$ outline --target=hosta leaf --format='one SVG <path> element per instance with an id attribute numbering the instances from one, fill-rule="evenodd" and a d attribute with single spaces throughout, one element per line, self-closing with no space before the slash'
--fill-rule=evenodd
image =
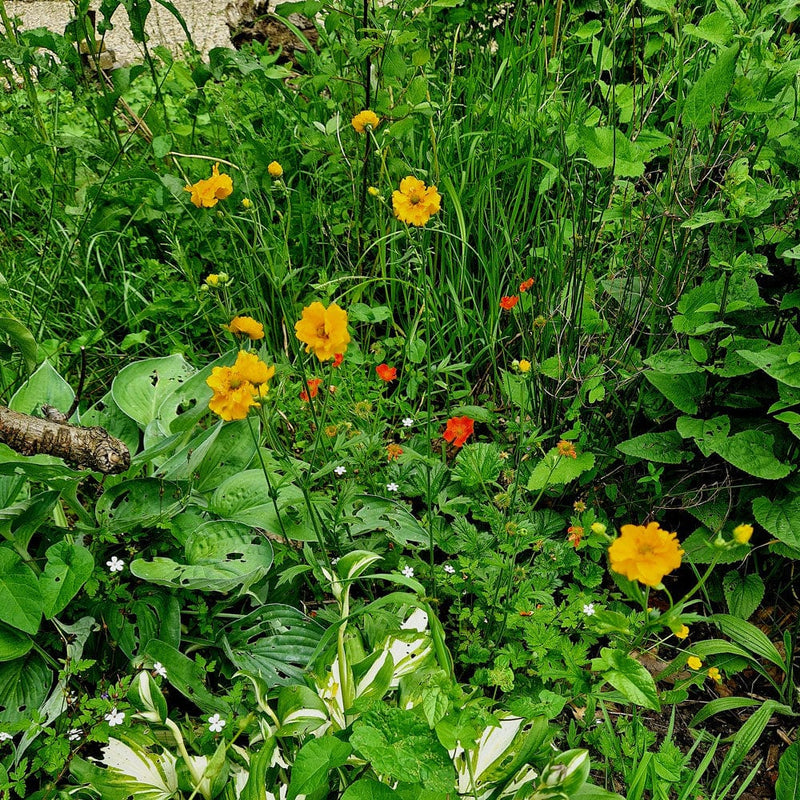
<path id="1" fill-rule="evenodd" d="M 30 377 L 17 391 L 9 402 L 9 408 L 20 413 L 41 415 L 40 411 L 43 404 L 51 405 L 63 413 L 68 413 L 74 398 L 73 390 L 51 365 L 48 361 L 44 361 Z"/>
<path id="2" fill-rule="evenodd" d="M 30 653 L 23 657 L 0 664 L 0 724 L 13 724 L 23 721 L 30 721 L 33 714 L 43 703 L 52 680 L 52 673 L 37 653 Z"/>
<path id="3" fill-rule="evenodd" d="M 39 578 L 39 586 L 43 601 L 44 616 L 49 619 L 61 612 L 89 578 L 94 568 L 94 560 L 89 550 L 78 544 L 63 540 L 48 548 L 46 552 L 46 563 L 45 570 Z"/>

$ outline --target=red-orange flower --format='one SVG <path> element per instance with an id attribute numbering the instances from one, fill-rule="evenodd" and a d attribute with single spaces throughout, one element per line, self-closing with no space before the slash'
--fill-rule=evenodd
<path id="1" fill-rule="evenodd" d="M 582 539 L 584 531 L 583 527 L 579 526 L 570 526 L 568 529 L 568 541 L 573 544 L 574 548 L 577 549 Z"/>
<path id="2" fill-rule="evenodd" d="M 383 363 L 376 367 L 376 372 L 379 378 L 387 383 L 397 379 L 397 371 L 395 367 L 389 367 L 387 364 Z"/>
<path id="3" fill-rule="evenodd" d="M 466 416 L 461 417 L 454 417 L 449 419 L 443 436 L 446 441 L 454 443 L 453 445 L 460 448 L 464 445 L 468 437 L 474 433 L 474 421 L 470 418 Z"/>
<path id="4" fill-rule="evenodd" d="M 519 292 L 523 293 L 529 290 L 533 285 L 535 281 L 534 278 L 528 278 L 521 283 L 519 287 Z"/>
<path id="5" fill-rule="evenodd" d="M 333 360 L 332 365 L 334 368 L 338 368 L 343 363 L 344 355 L 341 353 L 336 353 Z"/>
<path id="6" fill-rule="evenodd" d="M 514 295 L 512 296 L 503 296 L 500 301 L 500 305 L 502 309 L 509 311 L 515 307 L 519 300 L 519 295 Z"/>
<path id="7" fill-rule="evenodd" d="M 387 445 L 387 461 L 397 460 L 403 452 L 402 447 L 395 443 L 391 443 Z"/>
<path id="8" fill-rule="evenodd" d="M 557 443 L 557 450 L 559 455 L 563 457 L 577 458 L 577 454 L 573 444 L 565 440 L 562 440 Z"/>
<path id="9" fill-rule="evenodd" d="M 307 381 L 308 385 L 308 393 L 305 388 L 300 393 L 300 399 L 305 402 L 309 402 L 309 399 L 317 396 L 319 387 L 322 383 L 322 379 L 318 378 L 312 378 Z M 310 392 L 310 398 L 309 397 Z"/>

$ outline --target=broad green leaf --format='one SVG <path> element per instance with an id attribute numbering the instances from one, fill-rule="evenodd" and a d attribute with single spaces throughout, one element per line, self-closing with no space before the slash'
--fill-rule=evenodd
<path id="1" fill-rule="evenodd" d="M 456 457 L 453 472 L 453 478 L 459 481 L 465 489 L 472 490 L 493 485 L 497 480 L 505 464 L 500 457 L 500 449 L 498 445 L 486 443 L 471 443 L 463 446 Z"/>
<path id="2" fill-rule="evenodd" d="M 700 77 L 692 87 L 685 100 L 682 111 L 682 119 L 684 127 L 705 128 L 711 123 L 713 109 L 719 110 L 722 106 L 733 85 L 736 63 L 741 45 L 735 44 L 720 53 L 715 61 Z"/>
<path id="3" fill-rule="evenodd" d="M 729 638 L 757 656 L 765 659 L 785 671 L 786 667 L 785 661 L 770 639 L 758 628 L 750 623 L 727 614 L 713 614 L 708 619 L 713 623 Z"/>
<path id="4" fill-rule="evenodd" d="M 791 471 L 790 465 L 780 462 L 775 456 L 773 450 L 774 439 L 771 435 L 754 430 L 747 430 L 722 440 L 714 442 L 713 450 L 728 462 L 750 475 L 767 480 L 776 480 L 786 477 Z"/>
<path id="5" fill-rule="evenodd" d="M 794 549 L 800 549 L 800 496 L 794 495 L 778 500 L 772 501 L 765 497 L 760 497 L 753 500 L 752 507 L 755 520 L 773 536 L 786 545 Z"/>
<path id="6" fill-rule="evenodd" d="M 735 569 L 726 574 L 723 580 L 724 595 L 731 615 L 745 620 L 749 618 L 758 607 L 765 594 L 765 589 L 763 581 L 758 574 L 743 575 Z"/>
<path id="7" fill-rule="evenodd" d="M 217 488 L 227 478 L 241 473 L 249 466 L 256 453 L 256 442 L 260 436 L 258 420 L 241 420 L 224 423 L 221 430 L 211 445 L 198 470 L 199 476 L 195 487 L 198 492 L 207 492 Z"/>
<path id="8" fill-rule="evenodd" d="M 744 708 L 758 706 L 762 701 L 756 700 L 751 698 L 735 697 L 723 697 L 707 702 L 701 709 L 690 721 L 688 727 L 695 728 L 707 719 L 718 713 Z"/>
<path id="9" fill-rule="evenodd" d="M 349 785 L 342 795 L 340 800 L 398 800 L 399 796 L 395 790 L 385 784 L 370 778 L 360 778 Z"/>
<path id="10" fill-rule="evenodd" d="M 690 354 L 683 350 L 672 349 L 670 350 L 664 350 L 644 360 L 644 363 L 654 371 L 659 373 L 672 375 L 697 373 L 703 371 Z"/>
<path id="11" fill-rule="evenodd" d="M 130 566 L 131 572 L 137 577 L 159 585 L 205 591 L 228 592 L 238 588 L 245 589 L 265 576 L 272 564 L 273 556 L 272 547 L 268 539 L 248 526 L 226 520 L 212 520 L 198 527 L 188 538 L 185 545 L 186 564 L 178 563 L 169 558 L 157 557 L 150 561 L 135 559 Z"/>
<path id="12" fill-rule="evenodd" d="M 68 413 L 74 398 L 73 390 L 51 365 L 48 361 L 44 361 L 30 377 L 27 382 L 20 387 L 9 402 L 9 408 L 17 412 L 41 416 L 41 407 L 46 404 L 54 407 L 63 413 Z"/>
<path id="13" fill-rule="evenodd" d="M 778 777 L 775 787 L 776 795 L 774 800 L 796 800 L 800 795 L 800 742 L 794 741 L 784 752 L 779 761 L 778 770 Z"/>
<path id="14" fill-rule="evenodd" d="M 622 651 L 603 648 L 601 652 L 601 657 L 592 660 L 592 669 L 597 672 L 626 698 L 632 703 L 656 711 L 661 710 L 657 690 L 651 674 L 637 661 Z"/>
<path id="15" fill-rule="evenodd" d="M 706 380 L 705 375 L 701 373 L 687 374 L 670 374 L 652 371 L 645 371 L 643 376 L 677 408 L 687 414 L 696 414 L 698 409 L 698 402 L 705 390 Z"/>
<path id="16" fill-rule="evenodd" d="M 26 633 L 34 634 L 38 631 L 42 615 L 42 598 L 36 576 L 30 567 L 24 563 L 19 555 L 7 547 L 0 547 L 0 606 L 3 622 Z"/>
<path id="17" fill-rule="evenodd" d="M 771 346 L 759 351 L 743 350 L 735 351 L 742 357 L 753 364 L 779 382 L 795 388 L 800 388 L 800 363 L 793 358 L 798 352 L 798 347 L 792 343 Z"/>
<path id="18" fill-rule="evenodd" d="M 581 453 L 575 458 L 560 456 L 556 448 L 552 448 L 536 466 L 531 473 L 526 488 L 531 491 L 537 491 L 549 486 L 566 484 L 576 479 L 585 472 L 593 468 L 595 463 L 595 456 L 591 453 Z"/>
<path id="19" fill-rule="evenodd" d="M 39 578 L 39 586 L 42 596 L 44 617 L 50 619 L 62 611 L 77 593 L 91 575 L 94 567 L 94 560 L 89 550 L 78 544 L 62 540 L 46 550 L 46 563 L 44 571 Z"/>
<path id="20" fill-rule="evenodd" d="M 162 402 L 194 374 L 195 370 L 178 354 L 166 357 L 149 359 L 131 364 L 122 369 L 112 383 L 112 395 L 119 408 L 143 428 L 155 419 Z"/>
<path id="21" fill-rule="evenodd" d="M 25 362 L 26 368 L 29 373 L 33 372 L 36 368 L 37 346 L 36 342 L 32 334 L 28 328 L 15 318 L 6 314 L 0 317 L 0 332 L 5 333 L 11 342 L 21 353 Z"/>
<path id="22" fill-rule="evenodd" d="M 128 415 L 124 414 L 113 399 L 110 391 L 82 414 L 80 420 L 82 426 L 92 426 L 99 425 L 106 429 L 108 433 L 124 442 L 133 455 L 139 448 L 140 433 L 138 426 Z"/>
<path id="23" fill-rule="evenodd" d="M 42 525 L 49 520 L 61 493 L 57 490 L 46 490 L 4 508 L 0 508 L 0 535 L 12 542 L 19 553 L 26 551 L 32 538 Z"/>
<path id="24" fill-rule="evenodd" d="M 0 662 L 12 660 L 23 656 L 30 651 L 33 645 L 33 639 L 28 635 L 16 629 L 2 623 L 0 623 Z"/>
<path id="25" fill-rule="evenodd" d="M 723 440 L 727 437 L 730 429 L 730 420 L 728 416 L 719 416 L 709 420 L 705 420 L 681 415 L 676 422 L 677 431 L 681 437 L 693 439 L 704 456 L 708 457 L 711 453 L 715 452 L 716 442 Z"/>
<path id="26" fill-rule="evenodd" d="M 621 177 L 640 177 L 644 172 L 645 163 L 653 157 L 652 151 L 638 142 L 633 142 L 620 130 L 610 127 L 593 127 L 581 126 L 577 131 L 577 142 L 589 161 L 596 167 L 601 169 L 613 167 L 614 175 Z"/>
<path id="27" fill-rule="evenodd" d="M 313 732 L 324 724 L 327 726 L 329 720 L 328 709 L 324 702 L 315 691 L 307 686 L 299 684 L 290 684 L 283 687 L 279 693 L 276 714 L 280 722 L 279 735 L 284 736 L 298 736 Z"/>
<path id="28" fill-rule="evenodd" d="M 668 431 L 657 433 L 646 433 L 623 442 L 617 445 L 618 450 L 627 455 L 659 463 L 679 464 L 687 454 L 682 448 L 682 440 L 676 431 Z"/>
<path id="29" fill-rule="evenodd" d="M 292 769 L 286 800 L 294 800 L 301 794 L 313 800 L 324 797 L 329 790 L 329 771 L 344 765 L 352 752 L 352 746 L 348 743 L 329 736 L 306 742 L 297 754 Z"/>
<path id="30" fill-rule="evenodd" d="M 690 24 L 685 24 L 683 30 L 687 35 L 702 39 L 711 43 L 719 47 L 723 47 L 728 44 L 733 34 L 733 28 L 729 20 L 719 11 L 715 11 L 703 17 L 697 26 Z"/>
<path id="31" fill-rule="evenodd" d="M 183 493 L 178 484 L 152 478 L 139 478 L 118 484 L 105 492 L 98 501 L 95 510 L 97 520 L 100 525 L 112 531 L 127 531 L 132 528 L 151 527 L 164 524 L 174 517 L 181 510 L 184 501 Z"/>
<path id="32" fill-rule="evenodd" d="M 23 721 L 30 722 L 32 713 L 41 706 L 46 697 L 52 678 L 51 672 L 37 653 L 32 652 L 23 657 L 0 664 L 0 725 L 17 723 Z"/>

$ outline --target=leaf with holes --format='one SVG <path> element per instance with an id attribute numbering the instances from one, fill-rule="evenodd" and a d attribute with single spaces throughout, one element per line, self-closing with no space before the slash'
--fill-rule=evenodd
<path id="1" fill-rule="evenodd" d="M 34 713 L 43 703 L 52 680 L 52 674 L 38 653 L 29 653 L 27 656 L 0 664 L 0 724 L 13 724 L 24 721 L 30 722 Z"/>
<path id="2" fill-rule="evenodd" d="M 158 557 L 149 562 L 138 558 L 131 565 L 131 572 L 137 577 L 159 585 L 179 588 L 221 592 L 225 593 L 238 588 L 243 591 L 266 575 L 272 565 L 273 553 L 271 545 L 265 537 L 246 525 L 225 520 L 214 520 L 201 525 L 189 535 L 185 545 L 186 564 L 178 563 L 169 558 Z"/>
<path id="3" fill-rule="evenodd" d="M 183 508 L 183 493 L 178 484 L 152 478 L 142 478 L 123 482 L 106 491 L 98 500 L 95 511 L 98 524 L 111 531 L 127 531 L 133 528 L 143 528 L 166 524 Z"/>
<path id="4" fill-rule="evenodd" d="M 797 344 L 782 344 L 768 347 L 760 351 L 742 350 L 737 351 L 739 355 L 781 383 L 796 388 L 800 388 L 800 365 L 794 357 L 798 352 Z"/>

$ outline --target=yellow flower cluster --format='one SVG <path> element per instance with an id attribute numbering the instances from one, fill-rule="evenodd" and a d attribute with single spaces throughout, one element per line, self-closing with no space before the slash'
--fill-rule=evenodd
<path id="1" fill-rule="evenodd" d="M 209 208 L 215 206 L 220 199 L 224 199 L 231 195 L 233 190 L 232 179 L 226 174 L 219 172 L 219 163 L 212 167 L 212 177 L 208 179 L 203 179 L 192 185 L 186 186 L 184 190 L 191 193 L 191 201 L 198 208 L 204 207 Z"/>
<path id="2" fill-rule="evenodd" d="M 273 377 L 275 370 L 274 366 L 269 366 L 252 353 L 240 351 L 233 367 L 215 367 L 206 382 L 214 393 L 209 405 L 210 410 L 217 414 L 225 421 L 245 419 L 250 408 L 260 406 L 259 400 L 268 393 L 268 381 Z"/>
<path id="3" fill-rule="evenodd" d="M 631 580 L 636 580 L 648 586 L 654 587 L 660 585 L 664 576 L 680 566 L 683 552 L 677 539 L 677 534 L 662 530 L 657 522 L 651 522 L 647 526 L 625 525 L 620 528 L 621 535 L 613 542 L 608 551 L 611 569 Z"/>

